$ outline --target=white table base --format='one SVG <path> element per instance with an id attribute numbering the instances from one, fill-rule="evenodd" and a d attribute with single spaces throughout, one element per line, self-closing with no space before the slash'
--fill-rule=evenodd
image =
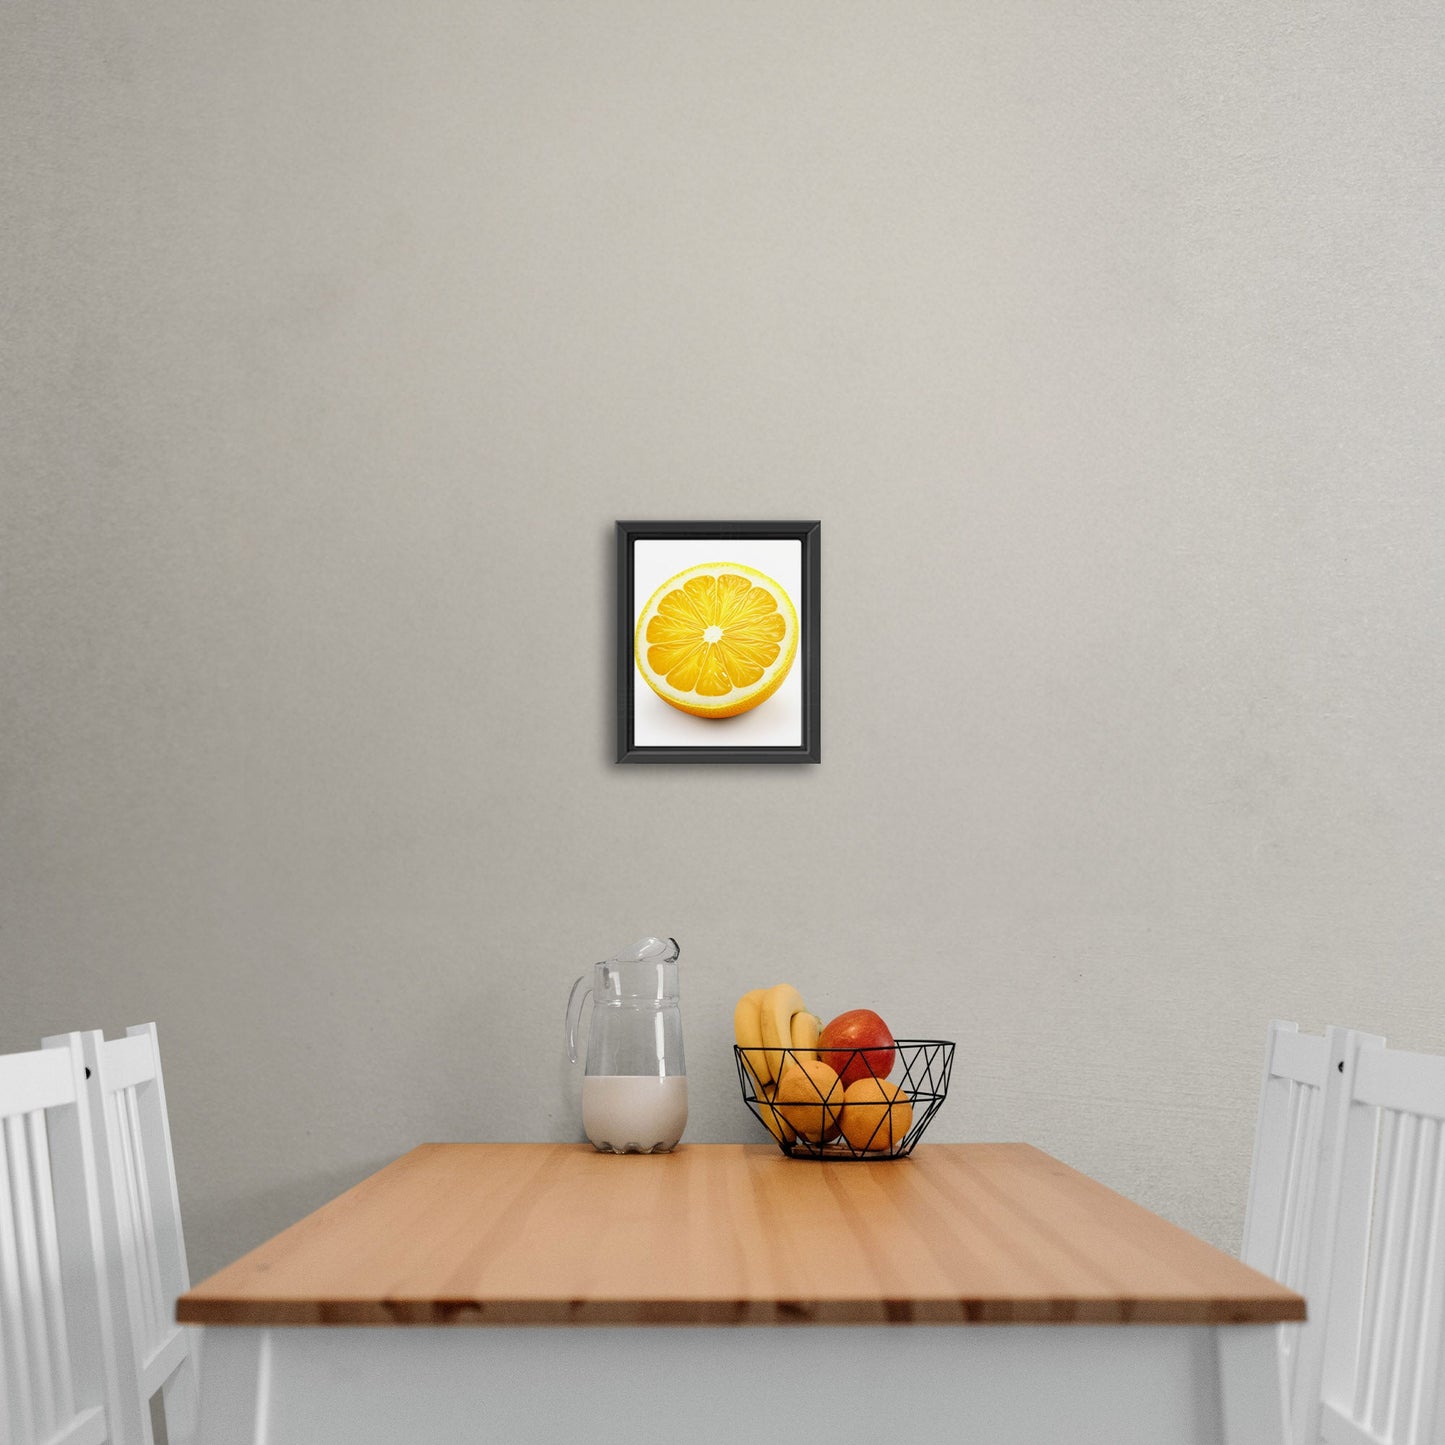
<path id="1" fill-rule="evenodd" d="M 741 1441 L 953 1441 L 1000 1445 L 1285 1445 L 1276 1326 L 996 1326 L 958 1327 L 370 1327 L 208 1328 L 203 1351 L 201 1445 L 363 1445 L 410 1441 L 423 1445 L 556 1445 L 573 1438 L 601 1445 L 733 1445 Z"/>

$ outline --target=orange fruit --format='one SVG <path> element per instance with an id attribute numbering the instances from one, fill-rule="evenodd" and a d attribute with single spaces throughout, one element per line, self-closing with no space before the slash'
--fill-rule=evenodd
<path id="1" fill-rule="evenodd" d="M 769 576 L 740 563 L 721 562 L 698 565 L 672 576 L 656 590 L 638 617 L 634 643 L 636 664 L 644 680 L 661 699 L 682 711 L 705 718 L 727 718 L 751 710 L 771 696 L 784 681 L 796 656 L 799 634 L 797 614 L 785 590 Z"/>
<path id="2" fill-rule="evenodd" d="M 793 1142 L 796 1136 L 794 1129 L 778 1109 L 773 1106 L 772 1102 L 776 1095 L 777 1088 L 776 1084 L 767 1084 L 758 1088 L 758 1102 L 764 1124 L 779 1142 L 786 1144 Z"/>
<path id="3" fill-rule="evenodd" d="M 785 1068 L 774 1095 L 776 1110 L 801 1138 L 818 1145 L 836 1136 L 840 1129 L 844 1098 L 843 1088 L 836 1072 L 821 1061 L 804 1059 Z"/>
<path id="4" fill-rule="evenodd" d="M 856 1080 L 844 1092 L 841 1128 L 844 1139 L 857 1151 L 889 1151 L 902 1142 L 912 1124 L 913 1112 L 909 1097 L 900 1087 L 882 1079 L 869 1077 Z"/>

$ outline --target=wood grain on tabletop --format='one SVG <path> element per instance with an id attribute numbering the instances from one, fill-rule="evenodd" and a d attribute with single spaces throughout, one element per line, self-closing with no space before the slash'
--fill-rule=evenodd
<path id="1" fill-rule="evenodd" d="M 1267 1323 L 1304 1318 L 1301 1297 L 1031 1146 L 1020 1144 L 921 1145 L 906 1160 L 791 1160 L 770 1144 L 685 1145 L 670 1155 L 603 1156 L 585 1144 L 437 1144 L 418 1147 L 181 1297 L 177 1318 L 196 1324 L 895 1323 Z"/>

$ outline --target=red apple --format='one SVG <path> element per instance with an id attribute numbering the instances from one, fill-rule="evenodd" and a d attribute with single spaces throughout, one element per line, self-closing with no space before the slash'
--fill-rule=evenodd
<path id="1" fill-rule="evenodd" d="M 853 1009 L 838 1015 L 821 1030 L 818 1041 L 819 1058 L 837 1072 L 845 1089 L 856 1080 L 871 1077 L 886 1079 L 895 1063 L 895 1040 L 889 1027 L 877 1013 L 868 1009 Z"/>

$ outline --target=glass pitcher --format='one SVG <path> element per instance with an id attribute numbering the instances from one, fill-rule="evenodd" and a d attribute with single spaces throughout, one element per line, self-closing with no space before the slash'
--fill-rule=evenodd
<path id="1" fill-rule="evenodd" d="M 583 1128 L 588 1138 L 601 1153 L 668 1152 L 679 1142 L 687 1121 L 687 1088 L 678 992 L 677 960 L 680 950 L 675 940 L 649 937 L 593 967 L 590 984 L 585 973 L 572 987 L 566 1011 L 567 1052 L 572 1063 L 577 1063 L 577 1031 L 584 1000 L 591 993 L 593 1006 L 582 1091 Z"/>

